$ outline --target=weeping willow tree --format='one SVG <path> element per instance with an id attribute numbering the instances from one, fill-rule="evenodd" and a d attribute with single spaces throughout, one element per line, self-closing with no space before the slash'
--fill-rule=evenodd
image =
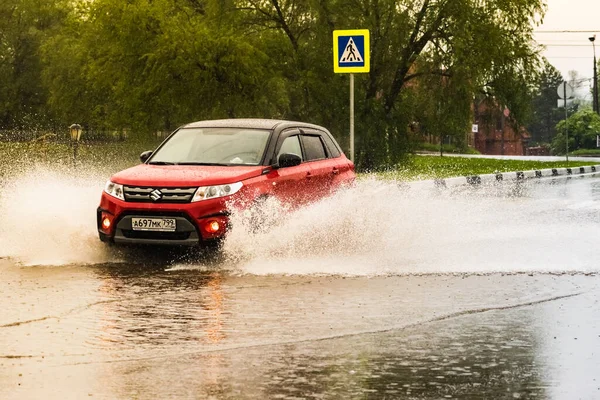
<path id="1" fill-rule="evenodd" d="M 67 119 L 79 118 L 92 124 L 109 127 L 132 127 L 139 131 L 170 130 L 185 122 L 207 118 L 284 115 L 288 100 L 281 74 L 270 61 L 267 45 L 241 20 L 243 14 L 226 12 L 221 2 L 204 2 L 173 0 L 97 0 L 81 4 L 61 33 L 47 42 L 44 48 L 44 56 L 48 67 L 45 76 L 51 91 L 50 104 Z"/>

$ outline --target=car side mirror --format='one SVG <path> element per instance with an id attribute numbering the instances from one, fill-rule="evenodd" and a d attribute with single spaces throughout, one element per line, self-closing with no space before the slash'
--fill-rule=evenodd
<path id="1" fill-rule="evenodd" d="M 302 160 L 302 158 L 296 154 L 290 153 L 284 153 L 279 156 L 278 161 L 278 165 L 280 168 L 291 167 L 296 166 L 301 164 Z"/>
<path id="2" fill-rule="evenodd" d="M 140 154 L 140 159 L 142 163 L 145 163 L 150 157 L 153 153 L 153 151 L 146 151 Z"/>

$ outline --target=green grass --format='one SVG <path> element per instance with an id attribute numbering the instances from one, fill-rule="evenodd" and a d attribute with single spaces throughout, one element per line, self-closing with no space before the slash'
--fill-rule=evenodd
<path id="1" fill-rule="evenodd" d="M 444 144 L 442 147 L 442 153 L 450 153 L 473 154 L 480 154 L 478 151 L 471 147 L 469 147 L 466 149 L 458 149 L 455 145 L 449 144 Z M 423 151 L 435 153 L 439 154 L 440 150 L 439 144 L 423 143 L 419 143 L 416 147 L 416 151 Z"/>
<path id="2" fill-rule="evenodd" d="M 500 172 L 527 171 L 532 170 L 595 165 L 594 162 L 571 162 L 562 161 L 552 162 L 509 160 L 504 160 L 480 158 L 447 157 L 427 156 L 414 156 L 409 158 L 407 163 L 395 169 L 383 172 L 375 173 L 378 177 L 386 179 L 413 180 L 444 178 L 463 176 L 488 174 Z"/>
<path id="3" fill-rule="evenodd" d="M 70 169 L 74 168 L 73 157 L 73 148 L 69 143 L 51 142 L 0 142 L 0 180 L 16 173 L 38 167 L 49 167 Z M 139 163 L 139 154 L 143 151 L 155 148 L 158 143 L 117 142 L 105 143 L 89 143 L 83 142 L 78 145 L 77 168 L 97 171 L 108 175 Z"/>
<path id="4" fill-rule="evenodd" d="M 571 155 L 574 156 L 590 156 L 599 157 L 600 155 L 600 149 L 579 149 L 581 150 L 576 150 L 568 153 Z"/>

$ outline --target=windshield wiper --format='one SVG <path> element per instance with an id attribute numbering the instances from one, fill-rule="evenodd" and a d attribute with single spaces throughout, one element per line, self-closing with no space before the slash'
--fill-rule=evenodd
<path id="1" fill-rule="evenodd" d="M 150 165 L 178 165 L 178 163 L 163 161 L 152 161 L 147 163 Z"/>
<path id="2" fill-rule="evenodd" d="M 221 163 L 199 162 L 179 162 L 157 161 L 151 161 L 147 164 L 154 165 L 188 165 L 209 166 L 229 166 L 230 164 L 225 163 Z"/>
<path id="3" fill-rule="evenodd" d="M 228 166 L 229 164 L 223 163 L 219 163 L 199 162 L 180 162 L 176 164 L 179 165 L 192 165 L 211 166 Z"/>

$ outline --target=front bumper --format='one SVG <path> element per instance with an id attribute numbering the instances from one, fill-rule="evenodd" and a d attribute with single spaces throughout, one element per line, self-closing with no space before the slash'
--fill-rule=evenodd
<path id="1" fill-rule="evenodd" d="M 214 199 L 193 203 L 180 204 L 162 203 L 142 203 L 126 202 L 103 193 L 100 204 L 97 210 L 97 226 L 100 240 L 117 244 L 134 245 L 189 246 L 207 245 L 217 242 L 225 235 L 229 224 L 228 213 L 223 199 Z M 176 222 L 176 230 L 167 232 L 163 231 L 146 231 L 134 230 L 132 226 L 132 218 L 152 217 L 157 218 L 163 217 L 174 218 Z M 218 221 L 220 229 L 216 231 L 210 231 L 203 228 L 211 221 Z M 102 223 L 105 218 L 109 219 L 110 225 L 107 229 Z"/>

